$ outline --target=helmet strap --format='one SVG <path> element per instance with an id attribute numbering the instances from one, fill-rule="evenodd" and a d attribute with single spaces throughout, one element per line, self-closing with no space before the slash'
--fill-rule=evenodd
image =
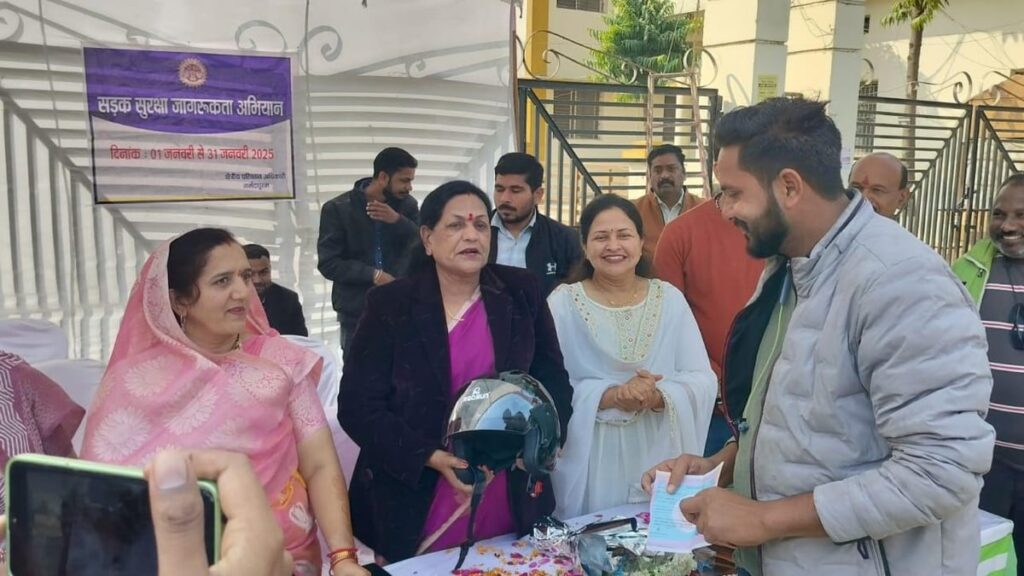
<path id="1" fill-rule="evenodd" d="M 486 486 L 486 481 L 485 474 L 477 468 L 472 468 L 474 477 L 469 519 L 467 527 L 467 534 L 466 539 L 460 547 L 460 552 L 457 565 L 453 570 L 459 570 L 462 566 L 468 555 L 469 550 L 475 542 L 474 531 L 475 518 L 477 510 Z"/>

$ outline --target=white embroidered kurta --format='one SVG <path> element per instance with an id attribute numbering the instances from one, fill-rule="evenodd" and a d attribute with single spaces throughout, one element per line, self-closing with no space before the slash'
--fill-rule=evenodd
<path id="1" fill-rule="evenodd" d="M 668 283 L 651 279 L 646 298 L 639 305 L 622 308 L 607 308 L 589 298 L 581 283 L 561 286 L 548 298 L 573 391 L 573 410 L 567 439 L 553 475 L 558 518 L 571 518 L 644 498 L 638 484 L 644 471 L 661 461 L 683 453 L 702 454 L 717 390 L 717 380 L 711 369 L 697 324 L 682 294 Z M 601 397 L 608 388 L 628 382 L 641 368 L 664 377 L 657 385 L 665 400 L 664 412 L 641 411 L 637 413 L 598 409 Z"/>

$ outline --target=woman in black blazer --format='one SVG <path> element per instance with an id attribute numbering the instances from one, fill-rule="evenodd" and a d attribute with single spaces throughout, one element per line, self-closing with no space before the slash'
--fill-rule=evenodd
<path id="1" fill-rule="evenodd" d="M 411 276 L 371 290 L 340 380 L 339 423 L 361 448 L 349 490 L 355 536 L 374 549 L 380 562 L 396 562 L 415 555 L 430 539 L 424 532 L 437 515 L 438 501 L 446 491 L 463 500 L 472 488 L 458 481 L 453 470 L 467 465 L 445 450 L 446 421 L 458 392 L 467 382 L 451 380 L 493 375 L 467 373 L 466 364 L 493 366 L 493 374 L 509 370 L 524 370 L 544 384 L 557 406 L 564 440 L 571 411 L 572 393 L 552 320 L 538 277 L 526 270 L 487 263 L 490 246 L 489 198 L 469 182 L 454 181 L 440 186 L 424 200 L 420 215 L 424 255 Z M 508 523 L 521 535 L 527 532 L 536 520 L 554 510 L 553 492 L 548 485 L 538 496 L 531 496 L 527 473 L 515 467 L 504 476 L 506 483 L 493 482 L 486 490 L 507 494 Z M 493 364 L 449 346 L 449 338 L 460 322 L 472 317 L 485 337 L 488 331 L 493 345 Z M 479 517 L 477 537 L 481 539 L 497 534 L 479 533 Z"/>

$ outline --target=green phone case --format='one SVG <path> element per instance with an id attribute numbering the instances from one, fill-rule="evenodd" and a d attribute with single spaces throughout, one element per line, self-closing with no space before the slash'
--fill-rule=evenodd
<path id="1" fill-rule="evenodd" d="M 144 480 L 144 475 L 142 469 L 46 455 L 31 453 L 15 455 L 7 463 L 5 471 L 5 482 L 4 499 L 7 511 L 11 509 L 10 481 L 10 471 L 12 464 L 30 465 L 39 467 L 58 468 L 104 476 L 113 476 Z M 201 490 L 209 494 L 214 505 L 214 524 L 213 528 L 214 560 L 219 560 L 223 526 L 222 515 L 216 483 L 200 479 L 198 483 Z M 10 527 L 5 536 L 5 548 L 10 552 Z M 13 575 L 8 567 L 8 575 Z"/>

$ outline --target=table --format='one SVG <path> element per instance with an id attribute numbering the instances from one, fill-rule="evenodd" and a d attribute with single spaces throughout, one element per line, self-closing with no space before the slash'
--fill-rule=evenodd
<path id="1" fill-rule="evenodd" d="M 1008 520 L 984 511 L 979 511 L 979 520 L 981 536 L 981 551 L 977 576 L 1017 576 L 1017 560 L 1012 540 L 1013 523 Z"/>
<path id="2" fill-rule="evenodd" d="M 573 576 L 571 561 L 564 558 L 550 558 L 538 551 L 528 542 L 528 538 L 516 539 L 514 535 L 508 534 L 477 543 L 470 551 L 465 563 L 457 574 L 478 574 L 482 571 L 501 569 L 517 576 L 524 574 Z M 457 562 L 460 551 L 456 548 L 415 557 L 386 567 L 387 571 L 394 576 L 433 576 L 450 574 Z M 600 520 L 607 520 L 619 517 L 637 517 L 639 525 L 645 526 L 649 520 L 647 503 L 622 506 L 566 521 L 573 529 Z"/>
<path id="3" fill-rule="evenodd" d="M 575 576 L 568 561 L 561 558 L 549 558 L 533 548 L 527 538 L 517 539 L 512 533 L 480 542 L 472 548 L 462 569 L 457 574 L 466 576 L 500 568 L 510 575 L 550 575 Z M 981 551 L 977 576 L 1016 576 L 1017 561 L 1012 541 L 1013 522 L 983 511 L 979 511 L 979 529 L 981 537 Z M 394 576 L 432 576 L 450 574 L 458 559 L 459 549 L 450 549 L 413 558 L 387 566 L 387 570 Z M 618 517 L 637 517 L 639 526 L 646 526 L 649 519 L 647 503 L 622 506 L 570 520 L 566 523 L 575 528 L 600 520 L 608 520 Z"/>

